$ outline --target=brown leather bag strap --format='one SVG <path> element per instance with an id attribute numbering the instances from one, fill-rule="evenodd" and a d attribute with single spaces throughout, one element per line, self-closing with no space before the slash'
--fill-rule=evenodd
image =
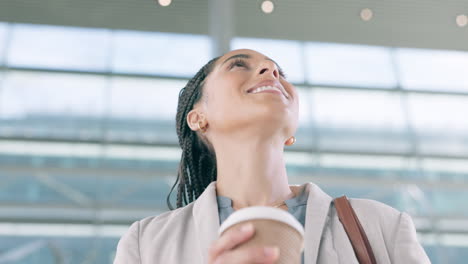
<path id="1" fill-rule="evenodd" d="M 371 247 L 366 235 L 353 209 L 346 196 L 342 196 L 334 200 L 335 207 L 340 221 L 342 224 L 350 240 L 355 253 L 358 260 L 360 264 L 375 264 L 377 263 Z"/>

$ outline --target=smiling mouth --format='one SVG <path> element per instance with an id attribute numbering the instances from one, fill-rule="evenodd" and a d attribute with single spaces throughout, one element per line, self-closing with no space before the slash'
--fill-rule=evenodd
<path id="1" fill-rule="evenodd" d="M 256 88 L 251 91 L 249 91 L 247 92 L 253 94 L 266 92 L 267 93 L 273 93 L 285 96 L 287 98 L 288 98 L 283 92 L 282 90 L 277 87 L 273 86 L 261 86 Z"/>

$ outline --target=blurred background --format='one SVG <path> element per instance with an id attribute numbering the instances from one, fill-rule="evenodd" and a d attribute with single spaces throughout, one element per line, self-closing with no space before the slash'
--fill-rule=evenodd
<path id="1" fill-rule="evenodd" d="M 468 1 L 446 1 L 294 0 L 148 0 L 144 1 L 0 0 L 0 263 L 112 263 L 119 238 L 133 221 L 167 211 L 166 196 L 174 182 L 180 155 L 175 128 L 175 115 L 179 91 L 193 74 L 211 58 L 232 49 L 243 48 L 255 49 L 275 59 L 286 72 L 287 77 L 300 91 L 300 125 L 295 146 L 286 148 L 287 169 L 292 185 L 313 181 L 330 194 L 375 199 L 407 212 L 413 217 L 421 241 L 433 263 L 466 263 L 468 250 Z"/>

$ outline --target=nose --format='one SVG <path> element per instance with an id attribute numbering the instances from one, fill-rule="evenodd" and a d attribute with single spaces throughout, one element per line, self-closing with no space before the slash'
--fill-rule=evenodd
<path id="1" fill-rule="evenodd" d="M 266 75 L 264 74 L 270 75 L 276 79 L 280 78 L 279 77 L 279 71 L 275 63 L 271 61 L 266 61 L 260 65 L 258 74 L 259 73 L 261 75 Z"/>

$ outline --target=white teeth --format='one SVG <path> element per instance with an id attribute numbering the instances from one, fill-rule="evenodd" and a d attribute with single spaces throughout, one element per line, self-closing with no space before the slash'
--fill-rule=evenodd
<path id="1" fill-rule="evenodd" d="M 259 87 L 249 93 L 256 93 L 266 90 L 276 90 L 281 92 L 281 90 L 276 87 L 270 86 L 261 86 L 263 87 Z"/>

